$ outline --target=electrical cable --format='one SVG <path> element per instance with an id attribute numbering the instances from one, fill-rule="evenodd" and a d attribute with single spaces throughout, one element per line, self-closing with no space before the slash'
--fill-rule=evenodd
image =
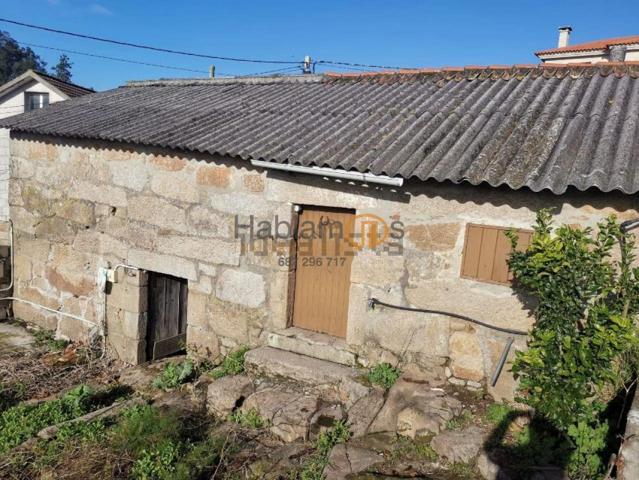
<path id="1" fill-rule="evenodd" d="M 133 60 L 107 56 L 78 51 L 59 48 L 25 42 L 17 41 L 20 45 L 24 45 L 37 48 L 41 48 L 56 51 L 102 59 L 142 65 L 168 69 L 174 70 L 178 70 L 196 73 L 201 73 L 208 74 L 209 72 L 205 70 L 199 70 L 182 67 L 178 67 L 161 64 L 150 63 Z M 217 73 L 220 75 L 227 75 L 225 74 Z"/>
<path id="2" fill-rule="evenodd" d="M 0 22 L 12 24 L 29 28 L 70 36 L 108 43 L 135 48 L 180 55 L 204 58 L 249 63 L 276 64 L 299 64 L 299 61 L 270 60 L 220 56 L 197 53 L 152 46 L 94 36 L 61 30 L 43 26 L 26 23 L 4 18 L 0 18 Z"/>
<path id="3" fill-rule="evenodd" d="M 393 309 L 423 313 L 436 314 L 455 318 L 501 332 L 515 335 L 528 336 L 528 332 L 491 325 L 464 315 L 448 312 L 438 310 L 424 309 L 395 305 L 383 302 L 373 297 L 368 300 L 370 308 L 373 308 L 378 305 Z"/>

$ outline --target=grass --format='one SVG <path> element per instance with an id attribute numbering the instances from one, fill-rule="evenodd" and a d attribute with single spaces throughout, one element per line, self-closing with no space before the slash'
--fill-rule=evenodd
<path id="1" fill-rule="evenodd" d="M 352 435 L 347 424 L 343 421 L 338 421 L 329 429 L 319 434 L 314 445 L 314 452 L 307 460 L 302 467 L 298 475 L 299 480 L 322 480 L 325 478 L 323 472 L 327 465 L 331 451 L 335 445 L 347 442 Z"/>
<path id="2" fill-rule="evenodd" d="M 242 347 L 237 350 L 229 353 L 217 367 L 210 371 L 210 375 L 214 378 L 221 378 L 225 376 L 242 374 L 244 371 L 244 359 L 246 352 L 250 349 L 247 347 Z"/>
<path id="3" fill-rule="evenodd" d="M 194 376 L 195 372 L 193 361 L 189 359 L 187 359 L 178 364 L 174 363 L 167 363 L 159 376 L 154 379 L 153 384 L 154 387 L 167 391 L 177 387 L 181 384 L 189 380 Z"/>
<path id="4" fill-rule="evenodd" d="M 446 422 L 446 429 L 451 430 L 459 430 L 464 428 L 472 423 L 473 417 L 472 413 L 468 410 L 464 409 L 460 415 Z"/>
<path id="5" fill-rule="evenodd" d="M 430 445 L 432 439 L 432 435 L 424 436 L 413 439 L 402 436 L 397 437 L 390 452 L 388 457 L 391 462 L 395 462 L 408 459 L 415 460 L 424 460 L 430 462 L 434 462 L 438 459 L 438 455 Z"/>
<path id="6" fill-rule="evenodd" d="M 62 350 L 68 346 L 69 342 L 65 340 L 59 339 L 54 339 L 54 332 L 49 330 L 43 329 L 39 329 L 33 333 L 35 340 L 36 346 L 41 347 L 45 347 L 53 352 Z"/>
<path id="7" fill-rule="evenodd" d="M 401 371 L 388 363 L 384 362 L 376 365 L 369 370 L 367 377 L 368 381 L 372 384 L 381 386 L 386 389 L 390 389 L 401 375 Z"/>
<path id="8" fill-rule="evenodd" d="M 516 410 L 506 404 L 497 403 L 493 403 L 487 407 L 485 417 L 488 422 L 493 425 L 498 425 L 505 421 L 508 417 L 512 415 Z"/>
<path id="9" fill-rule="evenodd" d="M 259 429 L 267 426 L 268 422 L 260 416 L 258 411 L 254 409 L 247 410 L 249 411 L 244 412 L 237 410 L 229 415 L 228 420 L 245 427 L 247 427 L 255 429 Z"/>

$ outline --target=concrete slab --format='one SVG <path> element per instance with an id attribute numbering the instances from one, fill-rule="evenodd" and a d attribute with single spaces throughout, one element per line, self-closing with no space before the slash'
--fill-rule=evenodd
<path id="1" fill-rule="evenodd" d="M 0 322 L 0 353 L 10 351 L 31 350 L 35 344 L 35 340 L 34 336 L 21 326 L 15 324 Z"/>

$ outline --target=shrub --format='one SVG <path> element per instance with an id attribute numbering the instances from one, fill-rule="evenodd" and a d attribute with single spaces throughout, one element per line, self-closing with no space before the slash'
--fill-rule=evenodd
<path id="1" fill-rule="evenodd" d="M 171 362 L 166 364 L 159 376 L 153 381 L 153 386 L 159 389 L 166 390 L 172 389 L 189 380 L 194 375 L 195 371 L 192 360 L 187 359 L 180 363 L 176 364 Z"/>
<path id="2" fill-rule="evenodd" d="M 223 360 L 219 366 L 213 369 L 210 373 L 211 376 L 215 378 L 221 378 L 230 375 L 237 375 L 244 372 L 244 359 L 246 352 L 250 349 L 247 347 L 241 347 L 241 348 L 228 354 Z"/>
<path id="3" fill-rule="evenodd" d="M 259 429 L 266 426 L 267 422 L 260 416 L 258 411 L 254 409 L 251 409 L 245 412 L 237 410 L 229 415 L 229 420 L 240 425 L 251 428 Z"/>
<path id="4" fill-rule="evenodd" d="M 370 369 L 367 379 L 373 384 L 380 385 L 386 389 L 390 389 L 401 375 L 401 371 L 388 363 L 384 362 L 376 365 Z"/>
<path id="5" fill-rule="evenodd" d="M 602 461 L 608 433 L 608 425 L 604 416 L 606 405 L 616 390 L 628 382 L 635 369 L 634 363 L 629 362 L 637 348 L 637 338 L 633 321 L 639 310 L 639 268 L 632 268 L 634 237 L 622 232 L 614 217 L 600 223 L 595 234 L 590 228 L 582 229 L 564 226 L 553 230 L 551 216 L 547 210 L 538 213 L 530 246 L 525 252 L 513 250 L 508 263 L 521 290 L 537 299 L 536 322 L 530 334 L 527 351 L 517 353 L 512 372 L 521 380 L 522 401 L 528 403 L 570 441 L 573 449 L 569 466 L 572 478 L 592 478 L 601 472 L 604 466 Z M 613 258 L 613 249 L 620 244 L 619 260 Z M 517 235 L 509 231 L 513 248 L 517 243 Z"/>

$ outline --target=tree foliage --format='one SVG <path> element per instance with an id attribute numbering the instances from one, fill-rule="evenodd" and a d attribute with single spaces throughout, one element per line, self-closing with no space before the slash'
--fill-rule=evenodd
<path id="1" fill-rule="evenodd" d="M 629 381 L 635 370 L 631 361 L 637 348 L 637 336 L 634 321 L 639 311 L 639 268 L 633 268 L 634 236 L 622 232 L 614 216 L 598 224 L 596 231 L 565 226 L 553 229 L 551 212 L 545 210 L 538 213 L 530 247 L 525 251 L 516 251 L 517 237 L 512 231 L 508 233 L 514 248 L 508 262 L 520 288 L 537 299 L 536 322 L 531 332 L 527 352 L 518 352 L 512 371 L 521 380 L 522 400 L 531 406 L 565 435 L 573 447 L 569 465 L 573 478 L 592 478 L 604 468 L 600 457 L 605 448 L 608 425 L 602 413 L 618 388 Z"/>
<path id="2" fill-rule="evenodd" d="M 5 83 L 20 75 L 29 69 L 46 72 L 46 64 L 30 47 L 22 47 L 12 38 L 8 32 L 0 31 L 0 84 Z"/>
<path id="3" fill-rule="evenodd" d="M 58 62 L 55 66 L 53 70 L 53 75 L 59 79 L 66 82 L 70 81 L 72 77 L 71 69 L 73 65 L 69 58 L 66 54 L 62 54 L 59 58 Z"/>

